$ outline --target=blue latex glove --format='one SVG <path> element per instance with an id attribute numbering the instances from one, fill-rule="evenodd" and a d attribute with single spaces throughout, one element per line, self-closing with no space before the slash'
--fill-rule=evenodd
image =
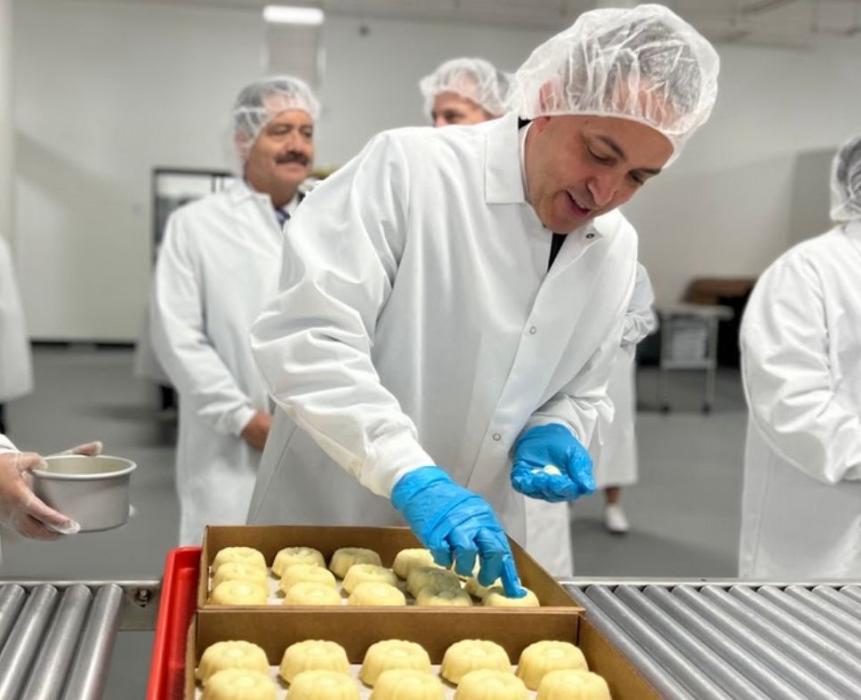
<path id="1" fill-rule="evenodd" d="M 491 507 L 481 496 L 458 485 L 441 468 L 430 466 L 420 468 L 404 475 L 394 486 L 391 496 L 392 503 L 403 516 L 423 545 L 429 549 L 439 565 L 449 567 L 454 562 L 456 572 L 464 577 L 472 575 L 477 555 L 480 561 L 479 583 L 486 587 L 500 577 L 507 597 L 521 597 L 527 593 L 522 589 L 504 529 L 498 521 Z"/>
<path id="2" fill-rule="evenodd" d="M 558 424 L 549 424 L 531 428 L 522 435 L 515 444 L 511 481 L 513 488 L 524 495 L 551 502 L 571 501 L 581 496 L 594 493 L 595 487 L 591 458 L 587 450 L 565 426 Z M 548 473 L 544 468 L 549 465 L 555 466 L 560 474 Z"/>

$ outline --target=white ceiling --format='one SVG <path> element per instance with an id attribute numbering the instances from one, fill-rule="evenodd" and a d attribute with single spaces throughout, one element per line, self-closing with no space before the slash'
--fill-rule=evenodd
<path id="1" fill-rule="evenodd" d="M 664 3 L 680 13 L 711 39 L 717 41 L 760 45 L 803 46 L 815 39 L 853 37 L 861 32 L 861 0 L 670 0 Z M 269 0 L 126 0 L 104 0 L 102 1 L 149 4 L 198 5 L 239 9 L 249 9 L 277 3 L 322 7 L 329 14 L 369 19 L 381 18 L 488 24 L 497 26 L 518 27 L 551 31 L 569 25 L 579 13 L 597 6 L 619 6 L 639 4 L 622 0 L 467 0 Z"/>

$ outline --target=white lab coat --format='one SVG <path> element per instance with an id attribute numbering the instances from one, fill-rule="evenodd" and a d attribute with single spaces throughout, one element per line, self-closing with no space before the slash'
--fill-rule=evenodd
<path id="1" fill-rule="evenodd" d="M 293 219 L 285 247 L 280 293 L 252 329 L 252 347 L 279 409 L 265 450 L 249 516 L 249 522 L 387 525 L 404 524 L 388 500 L 392 486 L 405 472 L 424 465 L 440 464 L 456 481 L 487 498 L 514 539 L 525 541 L 524 498 L 510 487 L 510 450 L 522 430 L 535 424 L 560 421 L 587 443 L 598 419 L 612 411 L 604 389 L 634 281 L 637 243 L 635 231 L 618 211 L 568 236 L 551 270 L 547 271 L 551 238 L 525 200 L 520 171 L 517 120 L 513 115 L 474 126 L 403 129 L 380 134 L 354 159 L 311 193 Z"/>
<path id="2" fill-rule="evenodd" d="M 9 247 L 5 239 L 0 235 L 0 404 L 28 394 L 33 390 L 33 381 L 31 351 L 24 320 L 24 315 Z"/>
<path id="3" fill-rule="evenodd" d="M 654 294 L 646 269 L 637 263 L 636 281 L 630 303 L 625 315 L 621 343 L 616 351 L 606 391 L 614 407 L 612 421 L 609 425 L 599 425 L 593 434 L 589 449 L 593 459 L 597 489 L 635 483 L 637 476 L 637 455 L 634 425 L 635 417 L 635 389 L 634 360 L 636 344 L 657 328 L 657 317 L 653 309 Z M 526 538 L 530 545 L 530 554 L 547 570 L 557 576 L 570 576 L 574 574 L 570 529 L 570 503 L 549 503 L 535 499 L 526 499 Z M 553 537 L 541 537 L 542 533 L 553 533 Z"/>
<path id="4" fill-rule="evenodd" d="M 746 449 L 740 554 L 740 576 L 784 580 L 861 578 L 861 272 L 861 222 L 856 221 L 793 247 L 769 267 L 757 283 L 746 309 L 741 331 L 742 371 L 750 415 Z"/>
<path id="5" fill-rule="evenodd" d="M 624 486 L 636 483 L 638 474 L 638 460 L 635 428 L 636 412 L 636 396 L 635 353 L 636 345 L 658 328 L 657 316 L 653 308 L 654 292 L 646 269 L 638 264 L 636 281 L 629 308 L 626 312 L 621 345 L 616 352 L 616 357 L 607 390 L 614 407 L 614 415 L 611 423 L 600 430 L 601 440 L 593 438 L 590 449 L 594 462 L 597 489 L 615 486 Z"/>
<path id="6" fill-rule="evenodd" d="M 180 545 L 199 544 L 205 524 L 235 524 L 244 522 L 255 481 L 260 453 L 242 440 L 240 434 L 257 410 L 271 411 L 264 385 L 251 354 L 248 338 L 251 324 L 276 291 L 283 237 L 268 196 L 254 192 L 240 180 L 224 191 L 211 194 L 178 210 L 169 218 L 154 277 L 151 315 L 152 341 L 158 358 L 180 395 L 176 483 L 181 508 Z"/>

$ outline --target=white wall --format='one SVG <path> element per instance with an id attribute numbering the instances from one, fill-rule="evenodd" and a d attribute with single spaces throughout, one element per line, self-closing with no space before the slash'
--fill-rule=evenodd
<path id="1" fill-rule="evenodd" d="M 224 143 L 229 107 L 240 86 L 260 75 L 264 30 L 256 12 L 149 4 L 43 0 L 15 1 L 16 241 L 19 269 L 31 333 L 37 338 L 132 340 L 137 334 L 148 288 L 150 249 L 150 170 L 155 166 L 221 167 L 227 164 Z M 660 300 L 675 299 L 690 276 L 701 274 L 755 274 L 786 245 L 796 153 L 833 146 L 860 125 L 861 93 L 847 89 L 861 68 L 857 40 L 805 51 L 719 47 L 724 63 L 721 97 L 712 122 L 693 141 L 680 162 L 650 185 L 626 211 L 641 231 L 641 255 L 652 273 Z M 372 20 L 362 35 L 359 20 L 329 17 L 324 30 L 327 65 L 321 95 L 325 110 L 319 126 L 318 164 L 341 164 L 379 129 L 421 122 L 423 115 L 415 81 L 441 61 L 455 55 L 480 54 L 506 68 L 514 68 L 545 35 L 533 31 Z"/>

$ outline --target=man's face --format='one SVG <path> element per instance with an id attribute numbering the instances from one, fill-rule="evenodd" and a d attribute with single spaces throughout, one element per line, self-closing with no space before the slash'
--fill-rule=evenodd
<path id="1" fill-rule="evenodd" d="M 309 176 L 313 162 L 314 152 L 313 134 L 314 126 L 311 116 L 303 110 L 287 110 L 279 113 L 262 129 L 245 162 L 245 177 L 255 190 L 269 194 L 277 206 L 281 206 L 292 198 L 299 185 Z"/>
<path id="2" fill-rule="evenodd" d="M 672 154 L 672 146 L 668 139 L 654 129 L 643 124 L 622 118 L 576 115 L 535 118 L 530 128 L 525 147 L 527 197 L 542 223 L 550 230 L 557 233 L 570 233 L 590 220 L 627 202 L 648 179 L 658 174 Z"/>
<path id="3" fill-rule="evenodd" d="M 455 93 L 449 92 L 443 92 L 435 97 L 431 114 L 433 126 L 437 127 L 454 124 L 476 124 L 494 118 L 474 102 Z"/>

